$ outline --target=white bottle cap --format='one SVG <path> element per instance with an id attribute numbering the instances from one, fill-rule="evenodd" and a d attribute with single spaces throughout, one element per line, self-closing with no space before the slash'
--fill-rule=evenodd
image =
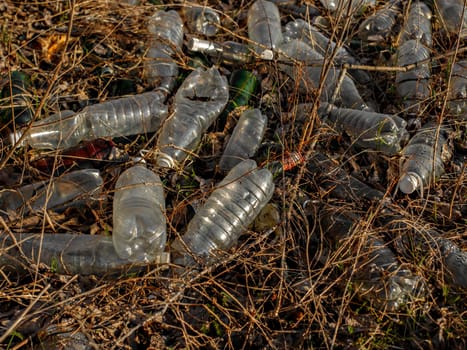
<path id="1" fill-rule="evenodd" d="M 418 174 L 411 172 L 405 174 L 400 178 L 398 186 L 401 191 L 406 194 L 409 194 L 415 191 L 421 184 L 420 177 Z"/>

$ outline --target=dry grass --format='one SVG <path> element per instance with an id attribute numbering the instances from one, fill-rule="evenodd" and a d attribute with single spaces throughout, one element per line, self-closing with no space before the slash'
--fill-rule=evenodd
<path id="1" fill-rule="evenodd" d="M 422 197 L 397 195 L 396 188 L 399 157 L 387 157 L 350 149 L 348 140 L 320 123 L 315 105 L 302 119 L 297 110 L 298 102 L 315 102 L 320 89 L 305 96 L 299 94 L 297 84 L 280 72 L 276 62 L 256 62 L 247 68 L 262 78 L 261 94 L 251 104 L 261 105 L 269 120 L 266 142 L 257 158 L 258 162 L 281 159 L 294 151 L 300 151 L 307 159 L 318 151 L 337 159 L 337 167 L 382 191 L 391 203 L 387 205 L 358 198 L 337 199 L 332 195 L 327 174 L 313 172 L 305 163 L 276 177 L 276 190 L 268 216 L 273 218 L 269 224 L 252 228 L 242 236 L 238 246 L 213 265 L 182 269 L 177 266 L 149 267 L 144 271 L 115 278 L 57 275 L 48 266 L 25 265 L 25 273 L 9 273 L 0 268 L 0 347 L 7 349 L 176 349 L 184 348 L 271 349 L 305 348 L 370 349 L 462 349 L 467 347 L 466 291 L 451 286 L 439 251 L 415 246 L 408 248 L 399 243 L 433 228 L 465 250 L 467 246 L 467 187 L 465 162 L 466 124 L 447 115 L 445 107 L 448 68 L 453 58 L 465 58 L 465 43 L 446 33 L 435 23 L 431 86 L 433 95 L 419 119 L 423 122 L 436 118 L 453 129 L 454 156 L 446 166 L 447 173 Z M 147 90 L 142 74 L 148 33 L 144 21 L 158 6 L 147 0 L 134 7 L 111 1 L 57 1 L 39 2 L 5 1 L 0 6 L 0 67 L 2 85 L 7 84 L 10 71 L 22 70 L 32 78 L 31 96 L 36 120 L 63 109 L 79 110 L 85 105 Z M 226 134 L 213 129 L 205 138 L 198 157 L 187 163 L 183 170 L 165 176 L 170 240 L 182 233 L 196 206 L 205 199 L 220 176 L 213 169 L 220 155 Z M 399 264 L 426 281 L 426 294 L 396 311 L 372 303 L 359 286 L 357 277 L 369 263 L 368 241 L 379 236 L 398 256 Z M 112 221 L 111 202 L 118 164 L 111 164 L 103 170 L 107 197 L 97 206 L 68 210 L 61 214 L 52 213 L 2 220 L 2 236 L 12 232 L 74 232 L 104 234 L 110 232 Z M 39 156 L 29 149 L 13 150 L 9 145 L 2 145 L 1 154 L 2 184 L 25 184 L 51 177 L 30 165 Z M 216 40 L 246 40 L 246 11 L 253 1 L 214 1 L 207 2 L 227 17 Z M 382 70 L 371 73 L 376 88 L 358 87 L 385 112 L 399 111 L 394 90 L 394 73 Z M 397 43 L 389 41 L 379 46 L 354 49 L 369 67 L 391 66 Z M 358 22 L 373 11 L 368 9 L 359 16 L 336 18 L 323 14 L 330 23 L 329 33 L 347 43 L 354 37 Z M 350 212 L 355 224 L 346 235 L 333 237 L 322 223 L 323 210 L 337 214 Z M 121 150 L 133 156 L 142 153 L 151 162 L 155 138 L 146 136 L 116 142 Z M 389 207 L 405 225 L 402 230 L 382 223 Z M 190 56 L 179 56 L 180 67 L 189 70 Z M 178 0 L 166 5 L 179 10 L 185 3 Z M 9 124 L 2 127 L 4 133 L 13 126 Z M 322 9 L 318 1 L 307 1 Z"/>

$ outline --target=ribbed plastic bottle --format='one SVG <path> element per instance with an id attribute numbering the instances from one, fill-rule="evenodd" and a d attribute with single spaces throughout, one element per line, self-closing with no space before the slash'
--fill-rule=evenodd
<path id="1" fill-rule="evenodd" d="M 324 57 L 330 57 L 336 49 L 336 43 L 332 41 L 320 32 L 318 28 L 315 27 L 305 20 L 297 19 L 298 20 L 288 22 L 284 28 L 284 38 L 286 42 L 295 39 L 301 40 L 310 46 L 311 48 Z M 342 65 L 346 63 L 351 64 L 360 64 L 358 60 L 344 47 L 339 47 L 334 58 L 334 62 L 339 65 Z M 349 70 L 349 72 L 359 83 L 364 84 L 370 82 L 371 78 L 365 71 L 359 70 Z"/>
<path id="2" fill-rule="evenodd" d="M 76 146 L 82 141 L 88 141 L 104 137 L 116 137 L 147 133 L 157 131 L 168 113 L 167 106 L 163 104 L 164 96 L 161 92 L 147 92 L 142 94 L 125 97 L 85 107 L 81 112 L 76 113 L 66 111 L 32 123 L 30 127 L 10 135 L 10 141 L 17 146 L 23 146 L 27 145 L 33 148 L 44 149 L 61 149 Z M 21 139 L 21 142 L 16 142 Z"/>
<path id="3" fill-rule="evenodd" d="M 235 245 L 239 237 L 248 227 L 273 195 L 274 185 L 271 173 L 266 169 L 257 168 L 256 162 L 252 160 L 245 160 L 235 166 L 218 185 L 189 223 L 185 234 L 180 239 L 176 239 L 172 244 L 172 248 L 182 254 L 181 263 L 188 263 L 190 253 L 205 258 L 215 256 L 217 250 L 228 250 Z"/>
<path id="4" fill-rule="evenodd" d="M 366 18 L 359 26 L 358 33 L 359 38 L 365 41 L 377 43 L 386 40 L 390 34 L 397 21 L 397 17 L 401 10 L 400 9 L 401 0 L 392 0 L 387 3 L 387 5 L 379 9 L 372 15 Z"/>
<path id="5" fill-rule="evenodd" d="M 397 65 L 401 67 L 417 63 L 416 67 L 405 72 L 396 72 L 396 78 L 395 82 L 397 92 L 402 101 L 402 103 L 408 113 L 413 113 L 417 114 L 421 113 L 431 96 L 430 79 L 431 73 L 429 61 L 431 54 L 429 49 L 417 40 L 408 40 L 398 47 L 397 54 Z"/>
<path id="6" fill-rule="evenodd" d="M 220 170 L 224 172 L 228 172 L 237 164 L 246 159 L 253 157 L 259 147 L 267 126 L 267 117 L 258 109 L 249 109 L 244 112 L 239 119 L 226 146 L 219 163 Z"/>
<path id="7" fill-rule="evenodd" d="M 122 275 L 147 270 L 147 262 L 137 263 L 118 257 L 111 237 L 103 235 L 76 234 L 66 233 L 54 234 L 50 233 L 36 234 L 13 234 L 5 235 L 0 242 L 1 253 L 0 258 L 0 270 L 15 274 L 28 273 L 27 269 L 23 272 L 24 266 L 29 267 L 32 261 L 36 266 L 45 264 L 53 273 L 76 275 L 96 275 L 108 277 L 118 277 Z M 161 253 L 153 263 L 168 263 L 169 257 L 168 253 Z"/>
<path id="8" fill-rule="evenodd" d="M 219 115 L 227 104 L 229 96 L 229 92 L 227 79 L 219 73 L 215 66 L 206 70 L 199 68 L 192 72 L 184 81 L 178 90 L 175 96 L 174 107 L 174 114 L 164 123 L 157 142 L 158 152 L 156 160 L 159 167 L 165 167 L 174 168 L 181 162 L 198 146 L 202 136 Z"/>
<path id="9" fill-rule="evenodd" d="M 395 255 L 377 235 L 369 235 L 362 245 L 358 254 L 360 257 L 352 281 L 359 286 L 358 290 L 361 297 L 367 299 L 376 307 L 396 311 L 414 298 L 425 292 L 425 287 L 422 279 L 414 274 L 409 270 L 401 267 Z M 355 225 L 362 219 L 353 212 L 329 207 L 322 210 L 319 215 L 322 232 L 326 233 L 325 240 L 329 242 L 332 249 L 336 249 L 355 232 Z"/>
<path id="10" fill-rule="evenodd" d="M 429 122 L 412 137 L 407 145 L 402 151 L 400 170 L 400 177 L 398 187 L 404 193 L 409 194 L 417 190 L 422 190 L 428 187 L 434 180 L 438 178 L 444 173 L 443 156 L 443 149 L 447 147 L 447 143 L 446 130 L 443 128 L 439 128 L 437 124 Z"/>
<path id="11" fill-rule="evenodd" d="M 320 116 L 325 117 L 328 123 L 338 131 L 347 133 L 357 145 L 365 149 L 373 149 L 391 155 L 395 154 L 401 150 L 401 146 L 408 138 L 408 133 L 406 129 L 407 122 L 398 116 L 344 108 L 339 108 L 323 103 L 319 110 Z"/>
<path id="12" fill-rule="evenodd" d="M 313 90 L 318 89 L 321 79 L 321 72 L 323 68 L 324 60 L 323 56 L 316 52 L 308 45 L 300 40 L 294 39 L 279 46 L 279 60 L 284 63 L 279 63 L 279 68 L 292 78 L 298 82 L 300 93 L 306 94 Z M 368 110 L 369 108 L 360 95 L 352 79 L 345 75 L 336 97 L 336 104 L 340 104 L 344 107 L 362 110 Z M 321 101 L 327 102 L 331 100 L 335 92 L 341 71 L 331 66 L 328 71 L 325 80 L 322 84 L 323 88 L 322 92 L 320 96 Z M 302 64 L 297 66 L 293 64 L 290 58 L 300 61 Z"/>
<path id="13" fill-rule="evenodd" d="M 453 34 L 458 35 L 462 38 L 467 38 L 467 11 L 463 8 L 466 6 L 465 1 L 461 0 L 435 0 L 435 7 L 437 10 L 441 24 L 449 33 Z"/>
<path id="14" fill-rule="evenodd" d="M 14 120 L 17 125 L 24 125 L 32 121 L 34 114 L 32 107 L 32 96 L 28 90 L 31 85 L 30 77 L 25 73 L 18 71 L 12 71 L 10 78 L 10 83 L 5 85 L 2 90 L 1 97 L 8 106 L 1 109 L 1 115 L 4 122 L 8 123 Z"/>
<path id="15" fill-rule="evenodd" d="M 163 186 L 159 176 L 141 164 L 137 164 L 126 170 L 120 175 L 116 183 L 113 204 L 113 227 L 112 236 L 115 249 L 120 258 L 138 262 L 151 262 L 164 251 L 167 237 L 166 230 L 165 202 Z"/>
<path id="16" fill-rule="evenodd" d="M 415 1 L 411 3 L 407 19 L 403 27 L 401 38 L 400 37 L 401 42 L 405 42 L 409 40 L 417 40 L 427 47 L 432 47 L 432 26 L 431 21 L 432 17 L 432 13 L 429 7 L 424 3 L 419 1 Z"/>
<path id="17" fill-rule="evenodd" d="M 31 211 L 33 212 L 48 209 L 62 210 L 66 207 L 82 205 L 93 197 L 95 198 L 100 194 L 103 185 L 103 181 L 98 170 L 94 169 L 84 169 L 70 172 L 54 179 L 50 182 L 46 181 L 26 185 L 17 189 L 5 189 L 0 191 L 0 211 L 3 213 L 14 212 L 20 210 L 23 215 Z"/>
<path id="18" fill-rule="evenodd" d="M 207 40 L 203 40 L 198 38 L 191 38 L 187 44 L 187 48 L 191 51 L 204 53 L 214 58 L 217 63 L 223 63 L 229 65 L 238 65 L 251 63 L 254 57 L 251 49 L 248 45 L 236 42 L 230 41 L 219 43 Z"/>
<path id="19" fill-rule="evenodd" d="M 203 6 L 189 6 L 187 5 L 183 7 L 183 11 L 186 23 L 188 27 L 193 33 L 202 34 L 209 37 L 216 35 L 221 25 L 220 17 L 217 11 L 209 7 Z"/>
<path id="20" fill-rule="evenodd" d="M 450 113 L 456 116 L 458 116 L 465 121 L 467 118 L 467 60 L 463 60 L 453 64 L 452 69 L 450 85 L 448 87 L 448 108 Z"/>
<path id="21" fill-rule="evenodd" d="M 147 28 L 151 36 L 148 43 L 149 49 L 147 53 L 144 68 L 144 77 L 149 85 L 158 88 L 169 94 L 173 90 L 178 73 L 178 69 L 177 60 L 175 56 L 181 52 L 183 41 L 183 22 L 177 11 L 171 10 L 169 11 L 158 11 L 149 19 Z"/>
<path id="22" fill-rule="evenodd" d="M 328 10 L 333 12 L 339 10 L 339 9 L 345 13 L 350 9 L 350 14 L 357 14 L 360 9 L 367 6 L 375 6 L 376 0 L 320 0 L 321 4 Z"/>
<path id="23" fill-rule="evenodd" d="M 274 55 L 273 51 L 283 42 L 282 30 L 279 10 L 276 4 L 263 0 L 258 0 L 253 3 L 248 12 L 247 22 L 249 39 L 258 44 L 253 46 L 255 51 L 260 57 L 272 59 Z"/>

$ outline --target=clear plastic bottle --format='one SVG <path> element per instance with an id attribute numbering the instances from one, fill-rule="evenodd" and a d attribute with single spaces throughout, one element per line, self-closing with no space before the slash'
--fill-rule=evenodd
<path id="1" fill-rule="evenodd" d="M 398 187 L 404 193 L 409 194 L 418 189 L 422 191 L 432 183 L 436 179 L 444 173 L 443 157 L 446 150 L 447 144 L 446 130 L 443 128 L 439 128 L 437 124 L 430 122 L 418 131 L 410 140 L 406 146 L 402 151 L 400 170 L 400 177 Z"/>
<path id="2" fill-rule="evenodd" d="M 344 132 L 348 134 L 356 144 L 365 149 L 373 149 L 391 155 L 395 154 L 401 150 L 401 144 L 408 140 L 408 133 L 406 129 L 407 122 L 398 116 L 344 108 L 338 108 L 327 104 L 323 104 L 319 111 L 320 116 L 327 116 L 326 119 L 329 124 L 336 128 L 337 131 Z"/>
<path id="3" fill-rule="evenodd" d="M 401 67 L 417 63 L 416 67 L 405 72 L 396 72 L 396 78 L 395 82 L 397 92 L 402 101 L 402 103 L 409 114 L 418 114 L 422 112 L 431 96 L 430 80 L 431 74 L 430 65 L 428 60 L 431 55 L 430 50 L 417 40 L 408 40 L 399 46 L 397 53 L 397 65 Z"/>
<path id="4" fill-rule="evenodd" d="M 198 38 L 191 38 L 187 44 L 187 48 L 191 51 L 204 53 L 214 58 L 218 63 L 220 62 L 229 65 L 234 65 L 247 64 L 252 62 L 254 57 L 251 49 L 248 45 L 231 41 L 219 43 L 207 40 L 203 40 Z"/>
<path id="5" fill-rule="evenodd" d="M 453 64 L 452 69 L 450 85 L 448 87 L 448 108 L 450 113 L 454 115 L 459 116 L 464 120 L 467 120 L 467 60 L 463 60 Z"/>
<path id="6" fill-rule="evenodd" d="M 162 167 L 167 167 L 174 168 L 177 164 L 185 159 L 198 145 L 203 134 L 221 113 L 228 101 L 229 95 L 229 91 L 227 79 L 219 73 L 215 66 L 206 70 L 199 68 L 192 72 L 184 81 L 178 90 L 175 96 L 174 107 L 174 114 L 164 123 L 157 142 L 157 146 L 159 151 L 157 155 L 157 164 Z"/>
<path id="7" fill-rule="evenodd" d="M 459 34 L 462 39 L 467 37 L 467 12 L 465 9 L 466 4 L 464 0 L 435 0 L 435 7 L 439 16 L 438 16 L 444 28 L 450 33 L 457 35 Z"/>
<path id="8" fill-rule="evenodd" d="M 294 39 L 279 46 L 279 60 L 283 62 L 279 64 L 279 68 L 293 79 L 298 81 L 300 93 L 306 94 L 320 86 L 322 72 L 324 61 L 323 56 L 316 52 L 308 45 L 300 40 Z M 345 107 L 362 110 L 369 110 L 368 105 L 364 102 L 351 78 L 344 76 L 337 95 L 336 104 L 340 104 Z M 327 72 L 325 80 L 322 84 L 323 88 L 322 92 L 320 96 L 321 101 L 327 102 L 331 100 L 334 94 L 339 78 L 341 71 L 331 66 Z M 290 58 L 300 61 L 303 64 L 295 66 Z"/>
<path id="9" fill-rule="evenodd" d="M 419 1 L 415 1 L 411 3 L 408 15 L 407 20 L 403 27 L 402 34 L 400 39 L 402 43 L 409 40 L 417 40 L 427 47 L 432 47 L 432 26 L 431 21 L 432 17 L 432 13 L 429 7 L 424 3 Z"/>
<path id="10" fill-rule="evenodd" d="M 274 187 L 272 175 L 269 170 L 257 168 L 256 162 L 252 160 L 245 160 L 235 166 L 219 184 L 206 201 L 204 205 L 195 215 L 188 225 L 186 232 L 182 237 L 175 240 L 172 245 L 173 249 L 184 255 L 181 263 L 187 263 L 188 254 L 192 253 L 201 257 L 208 258 L 216 255 L 216 250 L 228 250 L 235 245 L 239 237 L 248 227 L 273 195 Z"/>
<path id="11" fill-rule="evenodd" d="M 376 307 L 393 311 L 397 310 L 425 292 L 425 286 L 422 278 L 413 274 L 410 270 L 402 267 L 392 251 L 377 234 L 367 235 L 358 253 L 360 257 L 352 279 L 357 286 L 361 297 L 367 299 Z M 352 211 L 329 207 L 321 210 L 319 215 L 322 232 L 326 232 L 325 239 L 329 244 L 333 251 L 354 233 L 356 224 L 362 219 Z"/>
<path id="12" fill-rule="evenodd" d="M 311 48 L 324 57 L 329 57 L 336 49 L 336 43 L 332 41 L 320 32 L 318 28 L 315 27 L 305 20 L 297 19 L 298 20 L 288 22 L 284 28 L 284 38 L 286 42 L 295 39 L 301 40 L 310 46 Z M 358 60 L 344 47 L 338 47 L 333 61 L 338 65 L 349 64 L 360 64 Z M 371 80 L 370 76 L 364 71 L 359 70 L 349 70 L 349 72 L 359 83 L 364 84 L 369 83 Z"/>
<path id="13" fill-rule="evenodd" d="M 123 274 L 143 271 L 148 268 L 147 263 L 136 263 L 119 257 L 116 252 L 111 237 L 103 235 L 75 234 L 67 233 L 53 234 L 49 233 L 37 234 L 13 234 L 5 235 L 0 243 L 1 248 L 4 249 L 0 255 L 0 270 L 15 273 L 19 273 L 31 266 L 31 261 L 35 266 L 46 265 L 52 272 L 60 274 L 101 275 L 99 276 L 117 277 Z M 169 257 L 168 253 L 161 253 L 154 263 L 168 263 Z"/>
<path id="14" fill-rule="evenodd" d="M 248 12 L 247 22 L 249 39 L 260 45 L 254 45 L 254 50 L 260 57 L 272 59 L 274 55 L 273 50 L 277 48 L 277 46 L 283 42 L 282 30 L 279 10 L 276 4 L 263 0 L 258 0 L 253 3 Z"/>
<path id="15" fill-rule="evenodd" d="M 157 11 L 149 20 L 147 27 L 151 36 L 148 43 L 149 47 L 144 67 L 144 77 L 148 84 L 169 94 L 173 90 L 178 73 L 178 67 L 177 62 L 174 56 L 181 51 L 183 40 L 183 22 L 177 11 L 171 10 L 169 11 Z"/>
<path id="16" fill-rule="evenodd" d="M 390 34 L 397 21 L 397 17 L 400 13 L 400 6 L 401 0 L 391 0 L 386 6 L 381 8 L 364 20 L 359 26 L 358 35 L 361 40 L 377 43 L 386 40 Z"/>
<path id="17" fill-rule="evenodd" d="M 209 37 L 216 35 L 221 24 L 220 17 L 217 11 L 209 7 L 203 6 L 187 6 L 189 5 L 183 7 L 183 11 L 186 23 L 188 27 L 191 31 L 195 33 L 202 34 Z"/>
<path id="18" fill-rule="evenodd" d="M 30 77 L 24 73 L 19 71 L 11 71 L 10 83 L 6 84 L 2 90 L 1 97 L 8 106 L 1 109 L 5 109 L 0 114 L 4 122 L 10 123 L 9 122 L 14 121 L 18 125 L 24 125 L 32 121 L 35 112 L 32 109 L 32 96 L 28 90 L 31 84 Z"/>
<path id="19" fill-rule="evenodd" d="M 350 9 L 350 14 L 355 14 L 361 9 L 366 6 L 375 6 L 376 0 L 320 0 L 321 4 L 328 10 L 334 12 L 340 9 L 345 12 Z"/>
<path id="20" fill-rule="evenodd" d="M 18 210 L 22 211 L 23 215 L 31 211 L 40 211 L 44 209 L 63 209 L 69 206 L 77 206 L 100 194 L 103 185 L 103 181 L 98 170 L 94 169 L 84 169 L 70 172 L 54 179 L 50 182 L 46 181 L 26 185 L 17 189 L 5 189 L 0 191 L 0 210 L 3 212 L 16 212 L 19 214 Z"/>
<path id="21" fill-rule="evenodd" d="M 163 186 L 159 176 L 141 164 L 137 164 L 123 172 L 119 177 L 115 186 L 115 191 L 113 203 L 113 229 L 112 236 L 115 249 L 120 258 L 136 262 L 151 262 L 164 251 L 167 237 L 166 230 L 165 202 Z"/>
<path id="22" fill-rule="evenodd" d="M 117 137 L 154 132 L 158 129 L 168 113 L 167 106 L 163 104 L 164 96 L 161 92 L 147 92 L 142 94 L 125 97 L 89 106 L 77 113 L 66 111 L 32 123 L 30 127 L 10 135 L 10 141 L 17 146 L 23 146 L 27 145 L 33 148 L 48 149 L 69 148 L 77 145 L 82 141 L 88 141 L 103 137 Z M 16 143 L 20 138 L 21 142 Z"/>
<path id="23" fill-rule="evenodd" d="M 260 109 L 249 109 L 244 112 L 239 119 L 225 148 L 225 149 L 219 163 L 221 171 L 226 172 L 230 171 L 233 167 L 242 161 L 251 158 L 256 152 L 260 144 L 265 132 L 267 124 L 267 117 L 261 113 Z"/>

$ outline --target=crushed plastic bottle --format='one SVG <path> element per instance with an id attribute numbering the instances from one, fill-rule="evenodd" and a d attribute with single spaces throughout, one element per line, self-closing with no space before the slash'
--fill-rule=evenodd
<path id="1" fill-rule="evenodd" d="M 258 44 L 253 46 L 256 53 L 263 59 L 272 59 L 274 56 L 274 50 L 283 42 L 283 38 L 281 25 L 280 14 L 277 5 L 271 2 L 263 0 L 258 0 L 253 3 L 248 12 L 247 25 L 248 23 L 248 35 L 250 40 Z"/>
<path id="2" fill-rule="evenodd" d="M 166 229 L 165 202 L 163 186 L 159 176 L 141 164 L 137 164 L 123 172 L 119 177 L 116 183 L 113 204 L 113 228 L 112 237 L 116 253 L 120 258 L 135 262 L 151 262 L 164 251 L 167 237 Z"/>
<path id="3" fill-rule="evenodd" d="M 448 87 L 448 108 L 450 113 L 456 116 L 460 116 L 460 119 L 467 120 L 467 60 L 463 60 L 455 63 L 452 65 L 452 69 L 450 85 Z"/>
<path id="4" fill-rule="evenodd" d="M 223 154 L 220 160 L 219 165 L 221 171 L 226 172 L 230 171 L 233 167 L 242 161 L 251 158 L 256 152 L 260 144 L 265 132 L 267 124 L 267 117 L 258 109 L 249 109 L 244 112 L 238 121 L 226 146 Z"/>
<path id="5" fill-rule="evenodd" d="M 416 250 L 421 254 L 425 254 L 430 256 L 430 258 L 440 259 L 441 265 L 445 268 L 449 282 L 453 285 L 463 288 L 467 288 L 467 252 L 461 250 L 459 246 L 449 239 L 444 237 L 442 233 L 432 228 L 418 227 L 412 224 L 412 220 L 398 213 L 399 209 L 390 207 L 383 210 L 380 215 L 376 218 L 377 222 L 387 230 L 394 239 L 394 245 L 396 246 L 397 252 L 409 259 L 413 258 Z"/>
<path id="6" fill-rule="evenodd" d="M 379 151 L 392 156 L 401 150 L 401 146 L 408 138 L 408 133 L 406 129 L 407 122 L 398 116 L 343 108 L 338 108 L 331 105 L 323 104 L 320 108 L 319 113 L 322 117 L 326 116 L 326 121 L 338 131 L 347 133 L 357 145 L 365 149 L 371 149 Z"/>
<path id="7" fill-rule="evenodd" d="M 380 203 L 384 201 L 385 199 L 384 193 L 371 187 L 348 173 L 336 162 L 321 153 L 315 153 L 314 155 L 306 160 L 307 169 L 314 178 L 324 189 L 335 197 L 345 200 L 351 200 L 358 203 L 362 203 L 362 199 L 372 202 L 375 201 Z"/>
<path id="8" fill-rule="evenodd" d="M 395 81 L 397 93 L 402 100 L 402 104 L 408 113 L 420 114 L 423 110 L 424 106 L 431 97 L 431 92 L 429 80 L 431 75 L 430 65 L 428 61 L 431 55 L 430 50 L 417 40 L 408 40 L 399 46 L 397 54 L 397 65 L 402 67 L 417 63 L 416 67 L 405 72 L 397 72 Z"/>
<path id="9" fill-rule="evenodd" d="M 444 28 L 450 33 L 457 35 L 459 35 L 462 39 L 467 37 L 467 12 L 465 8 L 465 1 L 461 0 L 434 0 L 435 7 L 439 16 L 440 21 Z"/>
<path id="10" fill-rule="evenodd" d="M 411 3 L 406 23 L 404 24 L 400 40 L 401 42 L 405 42 L 409 40 L 417 40 L 421 43 L 427 47 L 432 47 L 432 24 L 431 26 L 432 13 L 429 7 L 424 3 L 419 1 L 415 1 Z"/>
<path id="11" fill-rule="evenodd" d="M 281 63 L 277 66 L 293 79 L 297 81 L 300 93 L 306 94 L 319 87 L 321 80 L 324 58 L 303 41 L 294 39 L 279 46 L 279 59 Z M 364 102 L 351 78 L 344 76 L 337 95 L 336 104 L 340 104 L 345 107 L 362 110 L 369 110 L 368 105 Z M 321 101 L 328 102 L 332 99 L 338 82 L 341 71 L 331 66 L 327 72 L 325 80 L 322 84 L 323 88 L 320 98 Z M 299 65 L 295 65 L 292 59 L 299 61 Z"/>
<path id="12" fill-rule="evenodd" d="M 284 28 L 284 38 L 286 42 L 295 39 L 301 40 L 310 46 L 311 48 L 324 57 L 329 57 L 336 50 L 334 61 L 337 65 L 350 64 L 361 64 L 345 47 L 337 47 L 336 43 L 332 41 L 320 32 L 318 28 L 315 27 L 305 20 L 297 19 L 298 20 L 288 22 Z M 364 84 L 369 83 L 371 80 L 370 76 L 364 71 L 359 70 L 349 70 L 349 72 L 359 83 Z"/>
<path id="13" fill-rule="evenodd" d="M 201 52 L 213 57 L 216 63 L 223 63 L 227 65 L 239 65 L 251 63 L 254 57 L 252 50 L 249 46 L 241 43 L 230 41 L 219 43 L 207 40 L 203 40 L 198 38 L 192 38 L 187 42 L 187 47 L 190 51 L 197 52 Z"/>
<path id="14" fill-rule="evenodd" d="M 8 214 L 13 212 L 24 215 L 30 212 L 37 212 L 46 209 L 63 210 L 65 207 L 81 205 L 92 198 L 98 196 L 102 189 L 103 181 L 98 170 L 94 169 L 85 169 L 70 172 L 54 179 L 50 182 L 46 181 L 39 182 L 23 186 L 17 189 L 4 189 L 0 191 L 0 214 Z"/>
<path id="15" fill-rule="evenodd" d="M 32 121 L 34 113 L 31 107 L 32 103 L 32 96 L 28 90 L 31 85 L 30 77 L 25 73 L 18 71 L 11 72 L 10 83 L 6 84 L 2 90 L 1 97 L 7 105 L 9 107 L 2 107 L 3 110 L 0 115 L 2 120 L 7 123 L 13 121 L 18 125 L 24 125 Z"/>
<path id="16" fill-rule="evenodd" d="M 410 140 L 406 146 L 402 151 L 400 170 L 400 177 L 398 185 L 399 189 L 404 193 L 409 194 L 419 189 L 423 194 L 423 189 L 427 188 L 434 180 L 439 178 L 444 172 L 443 159 L 447 151 L 447 131 L 444 127 L 439 128 L 437 124 L 429 122 L 420 129 Z"/>
<path id="17" fill-rule="evenodd" d="M 376 234 L 368 235 L 359 252 L 360 257 L 352 281 L 357 285 L 360 296 L 366 299 L 376 307 L 392 311 L 396 311 L 411 301 L 425 294 L 425 285 L 422 278 L 415 275 L 409 270 L 401 266 L 392 250 Z M 320 226 L 331 246 L 334 250 L 354 233 L 356 223 L 362 219 L 352 212 L 344 210 L 337 211 L 333 208 L 324 208 L 320 214 Z"/>
<path id="18" fill-rule="evenodd" d="M 167 93 L 171 93 L 175 85 L 176 80 L 178 76 L 178 67 L 177 62 L 174 56 L 181 52 L 183 41 L 183 22 L 177 11 L 171 10 L 169 11 L 157 11 L 149 20 L 147 28 L 151 35 L 148 43 L 149 47 L 144 67 L 144 77 L 148 84 Z"/>
<path id="19" fill-rule="evenodd" d="M 355 14 L 363 8 L 369 6 L 375 6 L 376 0 L 320 0 L 321 4 L 328 10 L 334 12 L 340 10 L 345 12 L 346 14 L 349 10 L 349 14 Z"/>
<path id="20" fill-rule="evenodd" d="M 192 72 L 184 81 L 175 96 L 174 109 L 174 114 L 164 123 L 157 142 L 157 146 L 159 151 L 156 159 L 158 166 L 173 168 L 179 163 L 183 161 L 198 145 L 204 133 L 220 114 L 228 102 L 229 95 L 227 79 L 219 73 L 215 66 L 206 70 L 199 68 Z"/>
<path id="21" fill-rule="evenodd" d="M 360 24 L 358 31 L 359 38 L 364 41 L 376 43 L 384 41 L 389 37 L 391 32 L 397 21 L 397 17 L 400 13 L 400 8 L 401 0 L 391 0 L 384 6 L 368 17 Z"/>
<path id="22" fill-rule="evenodd" d="M 183 8 L 184 17 L 188 27 L 191 31 L 195 33 L 202 34 L 209 37 L 216 35 L 221 24 L 220 17 L 217 11 L 209 7 L 203 6 L 193 6 L 184 5 Z"/>
<path id="23" fill-rule="evenodd" d="M 252 160 L 245 160 L 235 166 L 216 187 L 203 206 L 195 215 L 189 223 L 185 234 L 173 242 L 172 249 L 181 253 L 183 257 L 179 259 L 181 264 L 187 264 L 191 253 L 203 258 L 211 258 L 216 255 L 216 250 L 227 250 L 233 247 L 242 233 L 246 230 L 273 195 L 274 187 L 272 175 L 269 170 L 257 168 L 256 162 Z"/>
<path id="24" fill-rule="evenodd" d="M 76 113 L 66 111 L 32 123 L 30 127 L 10 135 L 10 141 L 17 146 L 27 146 L 40 149 L 54 149 L 74 147 L 82 141 L 88 141 L 106 137 L 116 137 L 147 133 L 157 131 L 168 113 L 167 106 L 162 103 L 165 98 L 161 92 L 147 92 L 138 95 L 130 96 L 85 107 L 81 112 Z"/>
<path id="25" fill-rule="evenodd" d="M 64 274 L 97 275 L 101 276 L 116 277 L 126 274 L 144 271 L 148 268 L 148 263 L 136 263 L 119 257 L 116 252 L 111 237 L 102 235 L 76 234 L 67 233 L 55 234 L 48 233 L 38 234 L 17 234 L 13 233 L 9 235 L 3 235 L 0 244 L 0 270 L 18 274 L 31 267 L 31 263 L 37 266 L 47 266 L 53 273 Z M 170 256 L 166 253 L 161 253 L 154 262 L 158 264 L 168 263 Z"/>

